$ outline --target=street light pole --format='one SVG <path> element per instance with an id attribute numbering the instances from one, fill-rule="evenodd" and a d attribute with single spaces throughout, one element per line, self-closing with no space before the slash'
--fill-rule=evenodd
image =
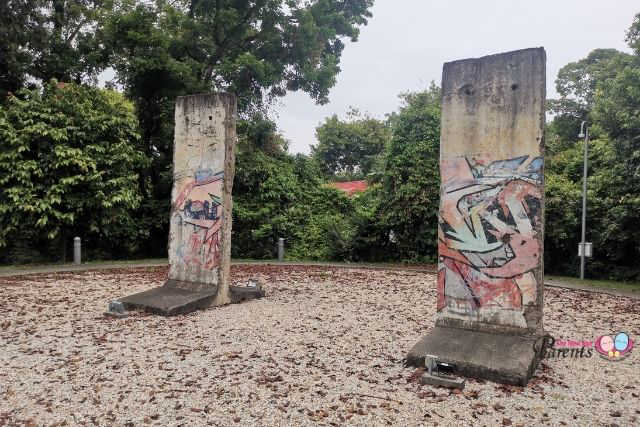
<path id="1" fill-rule="evenodd" d="M 584 146 L 583 177 L 583 189 L 582 212 L 582 221 L 581 244 L 580 276 L 580 279 L 584 279 L 585 260 L 586 250 L 586 211 L 587 189 L 587 181 L 588 167 L 587 163 L 588 155 L 588 149 L 589 135 L 588 126 L 585 130 L 586 121 L 581 122 L 581 129 L 579 137 L 585 137 Z"/>

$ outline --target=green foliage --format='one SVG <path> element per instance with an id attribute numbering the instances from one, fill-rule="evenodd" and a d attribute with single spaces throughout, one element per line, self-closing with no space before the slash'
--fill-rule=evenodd
<path id="1" fill-rule="evenodd" d="M 41 10 L 44 18 L 44 36 L 41 48 L 37 51 L 32 69 L 30 74 L 44 82 L 54 78 L 60 81 L 81 83 L 87 81 L 96 83 L 98 74 L 108 66 L 109 51 L 104 48 L 102 29 L 104 19 L 111 11 L 113 0 L 40 0 L 44 6 Z"/>
<path id="2" fill-rule="evenodd" d="M 640 245 L 638 241 L 640 234 L 638 230 L 639 223 L 637 213 L 640 206 L 640 199 L 636 180 L 631 179 L 625 164 L 618 161 L 613 144 L 607 140 L 601 140 L 590 143 L 592 172 L 588 180 L 588 220 L 590 235 L 598 251 L 591 265 L 592 271 L 601 277 L 605 276 L 627 279 L 640 276 L 640 272 L 637 266 L 637 260 L 640 253 Z"/>
<path id="3" fill-rule="evenodd" d="M 381 183 L 381 198 L 379 215 L 384 224 L 393 235 L 396 242 L 392 255 L 395 259 L 422 260 L 434 260 L 437 253 L 437 216 L 439 200 L 439 150 L 440 128 L 440 89 L 433 84 L 426 91 L 402 95 L 403 105 L 398 113 L 390 118 L 393 135 L 385 154 L 384 167 Z"/>
<path id="4" fill-rule="evenodd" d="M 556 271 L 572 272 L 576 271 L 577 260 L 575 256 L 577 245 L 580 240 L 581 190 L 580 184 L 569 179 L 563 175 L 548 171 L 545 174 L 545 240 L 544 244 L 545 256 L 545 271 L 551 272 Z M 559 257 L 558 254 L 565 254 Z"/>
<path id="5" fill-rule="evenodd" d="M 304 155 L 291 156 L 282 149 L 286 144 L 277 133 L 273 123 L 256 115 L 251 122 L 243 122 L 239 127 L 240 142 L 236 162 L 236 176 L 234 182 L 234 216 L 232 253 L 234 257 L 247 258 L 274 258 L 278 237 L 286 238 L 287 257 L 293 259 L 338 259 L 344 253 L 343 242 L 350 239 L 347 218 L 351 207 L 349 199 L 336 190 L 326 186 L 315 164 Z"/>
<path id="6" fill-rule="evenodd" d="M 603 138 L 589 141 L 589 175 L 587 183 L 587 240 L 594 243 L 594 256 L 587 264 L 587 270 L 590 275 L 620 279 L 630 279 L 638 276 L 636 262 L 638 253 L 637 210 L 640 206 L 640 199 L 628 183 L 628 175 L 616 159 L 615 147 L 609 139 Z M 546 175 L 546 192 L 545 269 L 549 272 L 572 273 L 578 270 L 578 259 L 576 253 L 581 231 L 582 193 L 583 142 L 560 153 L 547 160 L 549 166 Z"/>
<path id="7" fill-rule="evenodd" d="M 314 157 L 317 163 L 323 167 L 323 173 L 333 179 L 337 176 L 349 178 L 358 177 L 359 168 L 364 162 L 371 182 L 367 191 L 349 200 L 352 207 L 347 218 L 331 218 L 336 228 L 329 235 L 334 252 L 341 254 L 341 258 L 354 261 L 387 261 L 391 260 L 422 261 L 434 261 L 437 254 L 437 219 L 439 188 L 440 89 L 433 83 L 428 90 L 400 95 L 404 103 L 399 112 L 391 115 L 387 124 L 368 118 L 343 122 L 334 117 L 328 119 L 317 130 L 319 144 L 314 149 Z M 363 156 L 364 149 L 372 140 L 376 142 L 376 149 Z"/>
<path id="8" fill-rule="evenodd" d="M 287 239 L 288 256 L 293 259 L 310 259 L 367 261 L 405 260 L 422 261 L 435 259 L 439 180 L 438 157 L 440 117 L 440 90 L 433 84 L 427 91 L 402 95 L 404 104 L 400 111 L 389 120 L 393 137 L 388 137 L 389 125 L 369 118 L 359 118 L 350 122 L 342 122 L 333 116 L 318 129 L 324 135 L 318 146 L 341 147 L 348 156 L 358 157 L 353 152 L 356 142 L 366 144 L 366 135 L 375 135 L 384 150 L 377 155 L 371 154 L 366 163 L 368 168 L 378 165 L 379 183 L 373 183 L 365 193 L 349 198 L 339 191 L 327 187 L 323 178 L 327 175 L 333 177 L 323 161 L 318 161 L 320 150 L 316 146 L 313 160 L 301 155 L 294 157 L 270 147 L 281 147 L 273 124 L 256 118 L 239 128 L 242 136 L 237 162 L 237 173 L 234 185 L 234 256 L 268 258 L 273 257 L 278 237 Z M 338 171 L 357 176 L 358 169 L 343 170 Z"/>
<path id="9" fill-rule="evenodd" d="M 43 236 L 49 241 L 74 235 L 82 236 L 89 247 L 104 247 L 114 252 L 121 250 L 123 255 L 134 250 L 136 240 L 147 233 L 135 223 L 132 213 L 140 204 L 137 170 L 146 164 L 146 160 L 136 146 L 138 140 L 137 123 L 132 104 L 116 92 L 74 85 L 57 85 L 54 81 L 42 90 L 23 90 L 18 97 L 11 97 L 4 107 L 0 107 L 0 138 L 3 142 L 0 148 L 0 247 L 6 247 L 15 238 L 27 235 Z"/>
<path id="10" fill-rule="evenodd" d="M 594 114 L 597 121 L 612 138 L 619 141 L 625 140 L 630 144 L 626 148 L 631 151 L 624 154 L 632 156 L 640 144 L 638 137 L 640 133 L 640 56 L 633 65 L 628 65 L 621 69 L 616 76 L 602 83 L 599 88 L 599 95 L 595 105 Z"/>
<path id="11" fill-rule="evenodd" d="M 374 184 L 366 191 L 352 198 L 353 209 L 350 214 L 349 221 L 350 240 L 342 246 L 344 250 L 343 259 L 356 262 L 375 262 L 401 259 L 395 251 L 394 243 L 390 239 L 390 230 L 384 220 L 382 203 L 383 203 L 381 184 Z"/>
<path id="12" fill-rule="evenodd" d="M 344 47 L 343 38 L 357 40 L 360 25 L 366 25 L 372 0 L 326 0 L 310 2 L 276 0 L 249 2 L 226 0 L 183 0 L 175 1 L 157 0 L 151 3 L 141 3 L 135 0 L 119 0 L 104 27 L 105 39 L 120 81 L 139 107 L 145 142 L 152 144 L 164 155 L 172 123 L 171 110 L 175 96 L 206 91 L 228 91 L 238 95 L 240 111 L 245 112 L 264 106 L 265 101 L 285 95 L 288 90 L 303 90 L 322 104 L 328 100 L 328 91 L 335 83 L 340 57 Z"/>
<path id="13" fill-rule="evenodd" d="M 593 104 L 596 91 L 598 85 L 606 80 L 615 76 L 620 68 L 632 61 L 633 56 L 613 49 L 596 49 L 589 53 L 587 57 L 581 60 L 567 64 L 559 70 L 556 82 L 556 89 L 563 99 L 569 98 L 574 100 L 582 109 L 589 110 Z"/>
<path id="14" fill-rule="evenodd" d="M 556 89 L 560 95 L 559 99 L 547 101 L 549 111 L 555 115 L 553 122 L 549 125 L 548 144 L 552 153 L 569 147 L 577 134 L 581 121 L 586 120 L 590 121 L 590 114 L 593 108 L 599 86 L 616 76 L 618 72 L 633 61 L 633 56 L 613 49 L 595 49 L 584 59 L 570 63 L 561 68 L 556 79 Z"/>
<path id="15" fill-rule="evenodd" d="M 189 60 L 195 62 L 197 75 L 208 84 L 212 83 L 214 88 L 233 92 L 246 102 L 260 102 L 265 89 L 270 96 L 280 97 L 288 90 L 303 90 L 320 102 L 327 102 L 328 90 L 335 84 L 335 77 L 339 70 L 338 65 L 344 46 L 342 38 L 348 38 L 356 42 L 359 33 L 358 26 L 366 24 L 370 14 L 368 10 L 374 3 L 370 0 L 324 0 L 311 2 L 274 0 L 262 0 L 255 2 L 240 2 L 228 0 L 193 0 L 186 2 L 188 9 L 181 41 L 187 48 L 185 54 Z"/>
<path id="16" fill-rule="evenodd" d="M 593 114 L 595 121 L 611 139 L 607 148 L 607 160 L 596 171 L 599 209 L 594 216 L 600 228 L 595 236 L 600 239 L 603 257 L 595 262 L 593 266 L 600 274 L 628 279 L 640 277 L 640 270 L 637 266 L 637 260 L 640 255 L 640 224 L 637 213 L 640 206 L 640 128 L 640 56 L 637 56 L 635 62 L 626 66 L 614 77 L 604 82 L 599 86 Z"/>
<path id="17" fill-rule="evenodd" d="M 0 95 L 0 99 L 4 99 L 7 92 L 17 92 L 30 78 L 45 82 L 53 78 L 65 82 L 95 82 L 99 73 L 107 67 L 109 54 L 103 43 L 102 23 L 112 7 L 112 0 L 4 0 L 0 6 Z"/>
<path id="18" fill-rule="evenodd" d="M 636 14 L 632 23 L 626 34 L 626 40 L 628 44 L 634 51 L 637 56 L 640 56 L 640 13 Z"/>
<path id="19" fill-rule="evenodd" d="M 0 102 L 3 102 L 9 92 L 15 93 L 26 83 L 29 74 L 31 65 L 35 59 L 35 52 L 42 47 L 45 37 L 45 32 L 43 26 L 44 18 L 41 12 L 42 0 L 6 0 L 0 3 Z"/>
<path id="20" fill-rule="evenodd" d="M 640 276 L 637 260 L 640 255 L 640 225 L 637 214 L 640 201 L 640 107 L 640 51 L 638 41 L 640 13 L 627 33 L 627 41 L 635 53 L 631 55 L 611 49 L 596 49 L 585 58 L 562 68 L 558 76 L 557 86 L 562 98 L 556 101 L 556 115 L 549 127 L 550 133 L 546 178 L 546 234 L 545 243 L 547 271 L 565 274 L 577 270 L 576 246 L 580 239 L 580 225 L 582 188 L 583 142 L 575 143 L 581 120 L 587 120 L 591 139 L 589 146 L 589 176 L 587 182 L 587 240 L 594 243 L 594 257 L 587 262 L 587 273 L 592 276 L 630 280 Z"/>
<path id="21" fill-rule="evenodd" d="M 173 110 L 176 96 L 200 92 L 227 91 L 237 94 L 241 115 L 234 195 L 233 256 L 245 258 L 272 258 L 279 237 L 286 238 L 287 256 L 292 259 L 372 261 L 434 261 L 437 253 L 437 217 L 439 188 L 440 88 L 402 95 L 403 106 L 384 123 L 353 110 L 345 121 L 331 116 L 317 128 L 318 142 L 311 157 L 287 154 L 288 143 L 264 115 L 273 101 L 291 91 L 303 90 L 319 103 L 325 103 L 335 82 L 346 40 L 357 41 L 360 26 L 367 24 L 373 0 L 149 0 L 6 0 L 0 4 L 0 243 L 3 260 L 41 261 L 67 246 L 74 235 L 81 235 L 91 256 L 165 255 L 172 174 Z M 594 258 L 587 263 L 588 276 L 631 279 L 640 277 L 637 260 L 640 256 L 640 77 L 640 13 L 625 34 L 633 55 L 610 49 L 595 49 L 585 58 L 562 67 L 556 82 L 559 99 L 547 101 L 553 120 L 547 125 L 545 258 L 547 271 L 566 274 L 577 270 L 576 246 L 580 238 L 583 144 L 577 137 L 581 121 L 588 121 L 591 139 L 589 159 L 587 239 L 594 242 Z M 112 66 L 130 102 L 118 93 L 77 85 L 44 84 L 44 90 L 34 90 L 36 84 L 56 77 L 59 81 L 94 83 L 99 71 Z M 352 197 L 327 186 L 327 180 L 369 179 L 369 190 Z"/>
<path id="22" fill-rule="evenodd" d="M 118 0 L 111 15 L 104 22 L 104 39 L 119 81 L 136 105 L 146 154 L 153 161 L 142 175 L 151 184 L 145 194 L 145 222 L 162 225 L 156 230 L 159 235 L 168 235 L 166 208 L 170 196 L 173 123 L 173 107 L 176 96 L 202 92 L 227 91 L 237 94 L 240 114 L 247 119 L 254 112 L 264 110 L 270 102 L 292 90 L 303 90 L 319 103 L 327 102 L 329 89 L 334 86 L 345 38 L 356 42 L 360 25 L 366 25 L 372 0 L 323 0 L 310 2 L 283 0 L 261 0 L 253 2 L 229 0 L 158 0 L 142 3 L 135 0 Z M 165 247 L 160 241 L 152 247 Z"/>
<path id="23" fill-rule="evenodd" d="M 337 115 L 327 118 L 323 124 L 316 128 L 317 145 L 311 147 L 312 155 L 324 174 L 328 179 L 344 181 L 363 179 L 373 170 L 377 158 L 384 150 L 390 138 L 390 130 L 387 124 L 366 115 L 362 115 L 356 110 L 352 109 L 348 115 L 348 119 L 344 121 L 338 119 Z"/>

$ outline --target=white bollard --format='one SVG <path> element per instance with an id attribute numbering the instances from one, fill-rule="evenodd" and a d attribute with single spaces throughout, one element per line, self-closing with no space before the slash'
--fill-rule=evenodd
<path id="1" fill-rule="evenodd" d="M 278 261 L 282 262 L 284 258 L 284 238 L 279 238 L 278 241 Z"/>
<path id="2" fill-rule="evenodd" d="M 80 237 L 75 237 L 74 240 L 74 264 L 81 264 L 81 241 Z"/>

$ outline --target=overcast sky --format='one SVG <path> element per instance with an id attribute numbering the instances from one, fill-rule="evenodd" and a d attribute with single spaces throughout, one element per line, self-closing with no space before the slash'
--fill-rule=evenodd
<path id="1" fill-rule="evenodd" d="M 567 63 L 581 59 L 595 48 L 612 48 L 629 51 L 624 41 L 625 34 L 636 13 L 640 12 L 640 0 L 540 0 L 532 1 L 510 0 L 376 0 L 369 24 L 361 29 L 358 43 L 347 43 L 343 54 L 336 86 L 330 91 L 330 103 L 319 107 L 303 92 L 288 94 L 274 110 L 274 117 L 281 132 L 291 141 L 289 151 L 309 153 L 311 144 L 315 143 L 315 127 L 328 116 L 336 114 L 343 118 L 351 105 L 380 119 L 399 107 L 398 93 L 423 89 L 433 80 L 440 86 L 442 66 L 444 62 L 531 47 L 545 47 L 547 55 L 547 97 L 556 95 L 554 82 L 559 69 Z"/>

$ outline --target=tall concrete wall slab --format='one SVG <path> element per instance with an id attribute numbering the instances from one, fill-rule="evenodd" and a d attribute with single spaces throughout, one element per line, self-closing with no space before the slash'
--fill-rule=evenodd
<path id="1" fill-rule="evenodd" d="M 512 384 L 525 385 L 534 373 L 540 358 L 536 345 L 542 335 L 544 199 L 544 151 L 545 53 L 541 47 L 446 63 L 443 70 L 440 158 L 441 178 L 438 238 L 439 258 L 436 327 L 415 344 L 406 357 L 407 363 L 422 366 L 427 356 L 449 365 L 457 374 Z"/>
<path id="2" fill-rule="evenodd" d="M 533 332 L 542 330 L 544 199 L 543 181 L 544 147 L 545 49 L 535 48 L 478 58 L 451 62 L 444 64 L 442 86 L 442 122 L 440 155 L 441 173 L 441 199 L 439 217 L 438 325 L 487 330 L 526 330 Z"/>
<path id="3" fill-rule="evenodd" d="M 195 310 L 264 297 L 264 292 L 259 282 L 245 286 L 229 286 L 232 218 L 232 189 L 235 170 L 236 116 L 236 97 L 230 94 L 204 94 L 177 98 L 175 109 L 175 128 L 172 199 L 170 219 L 169 252 L 170 267 L 167 282 L 162 286 L 124 297 L 119 300 L 126 309 L 141 309 L 167 316 L 187 313 Z"/>
<path id="4" fill-rule="evenodd" d="M 197 284 L 202 287 L 223 285 L 228 275 L 230 260 L 231 211 L 232 203 L 231 193 L 234 175 L 234 160 L 236 102 L 235 97 L 228 94 L 207 94 L 181 97 L 177 98 L 175 112 L 175 133 L 172 201 L 169 243 L 169 279 Z"/>

